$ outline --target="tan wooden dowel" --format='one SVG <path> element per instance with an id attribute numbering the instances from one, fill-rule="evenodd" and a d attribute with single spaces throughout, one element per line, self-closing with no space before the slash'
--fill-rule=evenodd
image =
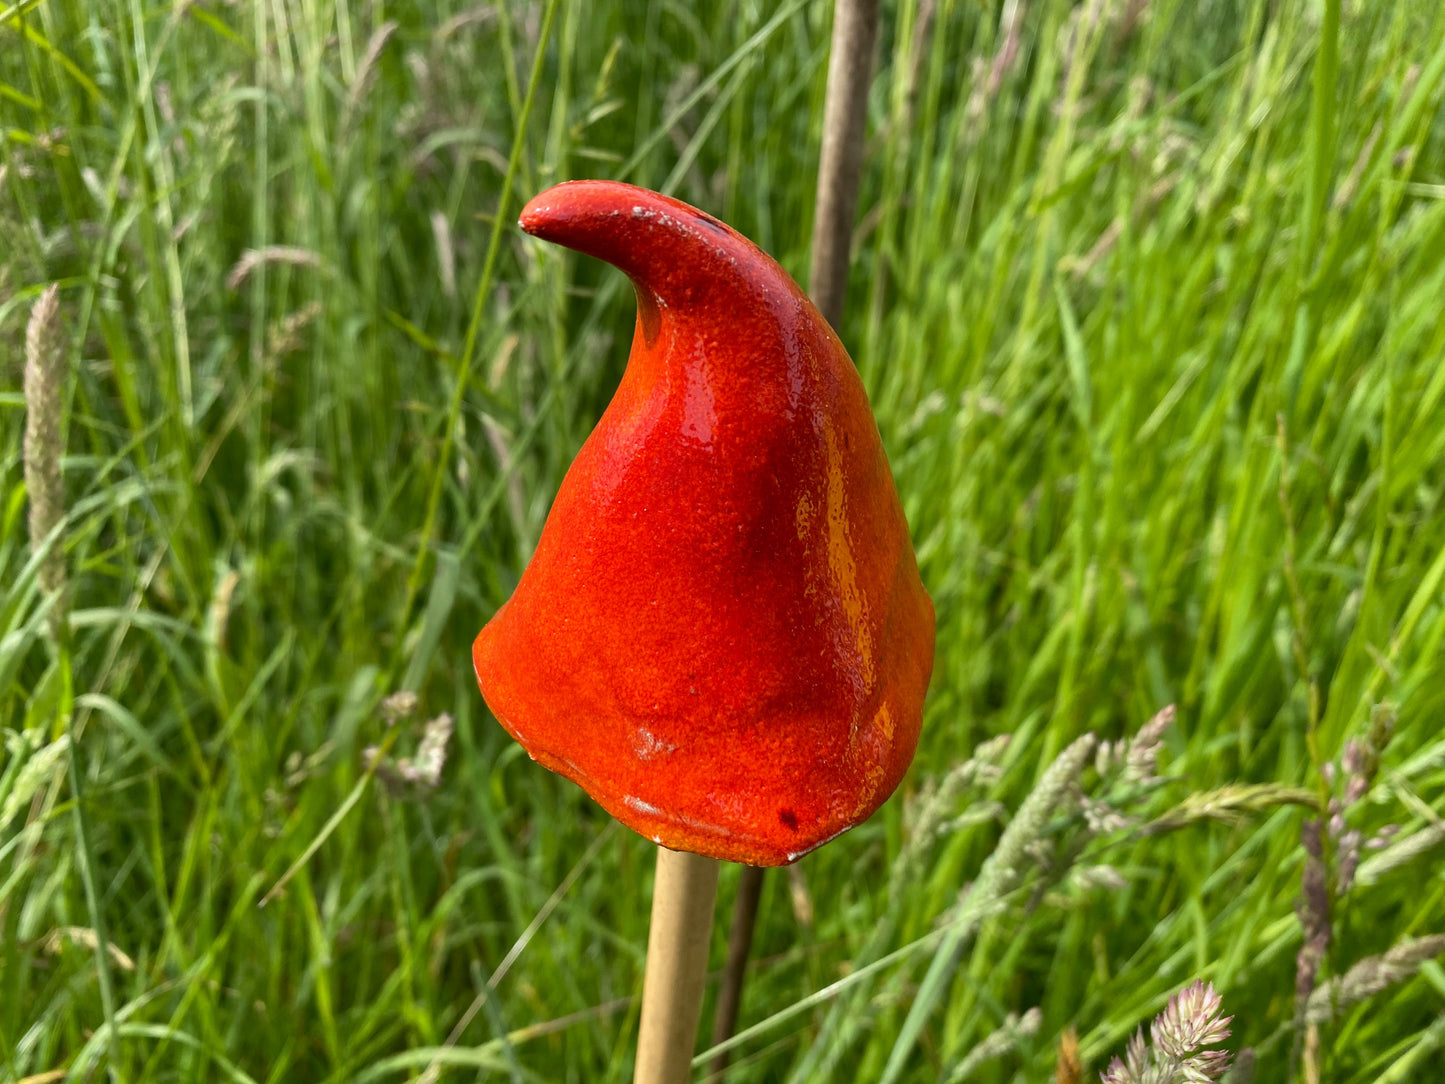
<path id="1" fill-rule="evenodd" d="M 645 974 L 639 1040 L 634 1084 L 682 1084 L 689 1079 L 707 964 L 719 868 L 718 860 L 659 847 Z"/>

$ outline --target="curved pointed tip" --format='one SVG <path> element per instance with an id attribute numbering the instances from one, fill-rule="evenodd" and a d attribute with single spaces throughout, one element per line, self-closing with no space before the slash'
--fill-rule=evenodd
<path id="1" fill-rule="evenodd" d="M 548 241 L 548 227 L 563 219 L 576 201 L 566 190 L 569 184 L 577 184 L 586 182 L 567 182 L 544 191 L 533 197 L 524 207 L 519 216 L 518 225 L 526 233 Z"/>
<path id="2" fill-rule="evenodd" d="M 668 304 L 699 297 L 718 287 L 736 301 L 779 291 L 802 293 L 783 269 L 747 239 L 709 215 L 681 201 L 654 191 L 621 182 L 598 180 L 580 180 L 561 183 L 538 194 L 524 206 L 519 219 L 520 228 L 531 235 L 609 262 Z"/>
<path id="3" fill-rule="evenodd" d="M 608 259 L 606 255 L 593 251 L 587 244 L 599 234 L 617 232 L 611 221 L 630 215 L 641 217 L 671 203 L 681 208 L 686 206 L 652 191 L 621 182 L 598 180 L 575 180 L 560 183 L 534 196 L 524 207 L 519 217 L 519 228 L 533 236 Z"/>
<path id="4" fill-rule="evenodd" d="M 696 217 L 721 225 L 687 204 L 657 192 L 622 182 L 586 179 L 562 182 L 536 195 L 523 207 L 518 223 L 526 233 L 573 248 L 572 240 L 597 231 L 609 220 L 628 217 L 648 221 L 660 214 L 672 213 L 685 219 Z"/>

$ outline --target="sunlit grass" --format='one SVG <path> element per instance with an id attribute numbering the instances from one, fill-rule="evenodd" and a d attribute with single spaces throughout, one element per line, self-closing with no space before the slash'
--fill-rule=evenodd
<path id="1" fill-rule="evenodd" d="M 559 179 L 601 175 L 664 188 L 729 220 L 805 280 L 829 4 L 338 4 L 330 0 L 161 5 L 28 0 L 0 11 L 0 712 L 8 730 L 0 792 L 0 1078 L 111 1072 L 118 1080 L 411 1080 L 426 1072 L 584 1082 L 629 1080 L 651 876 L 651 845 L 617 828 L 575 788 L 540 769 L 487 717 L 470 672 L 470 640 L 517 581 L 561 476 L 616 385 L 632 330 L 632 299 L 616 273 L 525 240 L 511 223 L 526 196 Z M 1093 1074 L 1194 979 L 1211 981 L 1263 1080 L 1285 1080 L 1306 1055 L 1295 1006 L 1305 802 L 1342 792 L 1344 744 L 1393 719 L 1393 736 L 1347 827 L 1399 829 L 1333 904 L 1320 982 L 1403 939 L 1445 931 L 1439 820 L 1445 813 L 1445 318 L 1445 9 L 1434 3 L 935 2 L 886 7 L 844 337 L 869 387 L 939 618 L 938 652 L 918 762 L 899 794 L 869 823 L 767 882 L 732 1080 L 1046 1080 L 1068 1026 Z M 23 331 L 33 303 L 58 281 L 72 373 L 66 417 L 68 647 L 51 648 L 21 479 Z M 1083 788 L 1130 824 L 1098 824 L 1065 802 L 996 911 L 954 908 L 1053 759 L 1087 733 L 1118 740 L 1173 703 L 1157 787 L 1088 769 Z M 1319 1028 L 1323 1080 L 1412 1081 L 1445 1057 L 1445 970 L 1430 962 Z M 443 711 L 457 726 L 435 790 L 387 774 Z M 1038 1007 L 996 1059 L 967 1061 L 983 1039 Z M 963 771 L 978 744 L 1006 732 L 1010 743 Z M 1341 837 L 1327 831 L 1323 862 L 1334 877 Z"/>

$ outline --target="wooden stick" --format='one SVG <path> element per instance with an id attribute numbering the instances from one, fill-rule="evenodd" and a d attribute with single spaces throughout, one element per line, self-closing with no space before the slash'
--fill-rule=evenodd
<path id="1" fill-rule="evenodd" d="M 707 963 L 719 867 L 716 859 L 659 847 L 653 900 L 634 1084 L 684 1084 L 690 1077 Z"/>

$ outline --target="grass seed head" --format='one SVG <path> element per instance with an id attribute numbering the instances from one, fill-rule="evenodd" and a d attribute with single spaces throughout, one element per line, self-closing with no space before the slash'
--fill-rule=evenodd
<path id="1" fill-rule="evenodd" d="M 26 489 L 29 496 L 29 533 L 32 552 L 40 551 L 65 516 L 64 495 L 60 462 L 62 450 L 61 419 L 64 372 L 65 334 L 60 314 L 58 286 L 50 285 L 33 307 L 26 334 L 23 384 L 27 415 L 23 452 Z M 54 539 L 39 571 L 39 583 L 48 596 L 63 593 L 66 583 L 63 539 Z M 65 620 L 63 601 L 58 599 L 51 607 L 48 624 L 51 637 L 58 639 Z"/>

